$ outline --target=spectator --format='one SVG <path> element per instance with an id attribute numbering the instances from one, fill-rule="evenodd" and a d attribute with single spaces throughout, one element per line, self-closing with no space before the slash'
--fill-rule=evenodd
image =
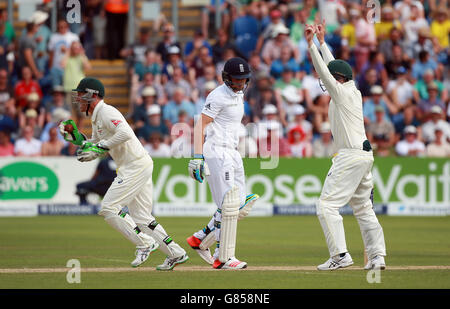
<path id="1" fill-rule="evenodd" d="M 157 53 L 151 49 L 145 50 L 144 61 L 140 62 L 136 62 L 134 66 L 134 71 L 138 76 L 140 81 L 142 80 L 145 74 L 149 72 L 150 73 L 154 76 L 158 83 L 160 81 L 161 75 L 162 67 L 160 63 L 159 57 Z"/>
<path id="2" fill-rule="evenodd" d="M 14 94 L 14 90 L 12 86 L 10 84 L 8 80 L 8 73 L 6 69 L 0 69 L 0 114 L 3 114 L 6 106 L 14 106 L 15 104 Z"/>
<path id="3" fill-rule="evenodd" d="M 39 115 L 35 108 L 28 108 L 24 113 L 20 113 L 18 116 L 19 120 L 19 125 L 20 131 L 23 131 L 25 127 L 30 126 L 33 130 L 33 136 L 38 139 L 39 139 L 43 129 L 44 120 L 44 116 L 41 112 Z"/>
<path id="4" fill-rule="evenodd" d="M 442 157 L 446 158 L 450 157 L 450 145 L 445 138 L 443 134 L 443 128 L 439 125 L 435 127 L 434 132 L 434 137 L 433 142 L 427 145 L 426 150 L 426 155 L 429 157 Z"/>
<path id="5" fill-rule="evenodd" d="M 11 132 L 11 137 L 12 135 L 13 139 L 16 137 L 18 128 L 19 126 L 17 118 L 17 111 L 14 105 L 8 105 L 4 106 L 3 110 L 0 114 L 0 131 L 7 131 Z"/>
<path id="6" fill-rule="evenodd" d="M 411 4 L 413 5 L 410 5 L 410 15 L 408 19 L 404 24 L 405 38 L 406 43 L 410 46 L 414 45 L 418 40 L 418 33 L 420 29 L 429 27 L 428 23 L 425 18 L 420 15 L 420 13 L 419 8 L 415 5 Z"/>
<path id="7" fill-rule="evenodd" d="M 240 53 L 247 59 L 256 48 L 257 42 L 257 38 L 259 37 L 260 31 L 259 23 L 253 10 L 251 4 L 241 8 L 239 13 L 239 17 L 234 20 L 232 24 L 232 32 L 234 35 L 235 43 Z"/>
<path id="8" fill-rule="evenodd" d="M 60 85 L 57 85 L 53 87 L 52 92 L 52 97 L 50 101 L 45 105 L 45 107 L 47 114 L 47 122 L 55 109 L 61 108 L 69 112 L 70 114 L 71 108 L 68 104 L 66 100 L 66 94 L 64 90 L 64 87 Z"/>
<path id="9" fill-rule="evenodd" d="M 389 79 L 394 79 L 397 77 L 398 71 L 400 68 L 404 68 L 404 73 L 399 73 L 402 74 L 406 74 L 407 72 L 410 68 L 410 60 L 404 52 L 401 46 L 399 45 L 393 45 L 392 48 L 392 52 L 390 58 L 390 60 L 385 63 L 384 66 L 386 69 L 388 76 Z"/>
<path id="10" fill-rule="evenodd" d="M 142 103 L 142 94 L 143 90 L 147 87 L 153 87 L 156 93 L 157 100 L 159 104 L 165 104 L 166 94 L 163 87 L 160 82 L 156 80 L 154 75 L 150 72 L 145 73 L 142 81 L 135 81 L 131 90 L 130 99 L 130 103 L 138 105 Z"/>
<path id="11" fill-rule="evenodd" d="M 0 157 L 3 157 L 14 156 L 14 146 L 12 142 L 11 141 L 10 132 L 6 130 L 0 130 Z"/>
<path id="12" fill-rule="evenodd" d="M 172 24 L 170 23 L 166 23 L 162 28 L 163 33 L 163 37 L 162 41 L 159 42 L 156 48 L 156 52 L 160 55 L 163 62 L 164 63 L 170 62 L 169 61 L 169 54 L 170 56 L 169 49 L 170 47 L 174 46 L 178 47 L 178 49 L 181 53 L 181 45 L 176 39 L 175 34 L 175 30 Z"/>
<path id="13" fill-rule="evenodd" d="M 56 127 L 61 123 L 59 122 L 69 119 L 71 115 L 70 112 L 65 109 L 61 107 L 58 107 L 52 110 L 50 121 L 47 122 L 44 127 L 41 133 L 40 138 L 41 142 L 46 142 L 50 140 L 50 132 L 51 128 Z M 67 143 L 64 139 L 64 138 L 61 134 L 57 134 L 57 139 L 61 141 L 65 146 Z"/>
<path id="14" fill-rule="evenodd" d="M 61 67 L 64 71 L 63 76 L 63 84 L 65 92 L 69 93 L 76 88 L 80 80 L 85 77 L 85 72 L 91 68 L 89 61 L 81 44 L 79 41 L 73 41 L 70 46 L 69 52 L 66 53 L 61 62 Z"/>
<path id="15" fill-rule="evenodd" d="M 394 46 L 399 46 L 401 51 L 403 61 L 403 53 L 405 53 L 408 58 L 412 58 L 412 53 L 407 54 L 407 52 L 412 46 L 407 46 L 402 37 L 402 32 L 397 28 L 392 28 L 390 32 L 389 39 L 384 40 L 378 44 L 378 50 L 382 53 L 387 63 L 393 60 L 395 49 L 394 51 Z M 396 60 L 399 62 L 399 59 Z M 388 67 L 385 68 L 389 69 Z"/>
<path id="16" fill-rule="evenodd" d="M 299 125 L 289 130 L 288 135 L 288 139 L 290 146 L 290 150 L 292 157 L 301 158 L 308 158 L 312 156 L 312 145 L 310 141 L 308 141 L 306 135 L 303 130 Z"/>
<path id="17" fill-rule="evenodd" d="M 132 116 L 133 122 L 133 127 L 135 131 L 141 128 L 146 124 L 148 119 L 147 116 L 147 112 L 149 107 L 157 104 L 157 95 L 155 89 L 151 86 L 146 86 L 143 90 L 141 95 L 142 99 L 139 104 L 136 105 Z"/>
<path id="18" fill-rule="evenodd" d="M 34 129 L 30 126 L 26 126 L 23 130 L 22 134 L 22 138 L 18 139 L 15 144 L 15 149 L 14 151 L 16 156 L 26 156 L 30 157 L 35 156 L 41 156 L 41 150 L 42 142 L 37 139 L 33 137 Z"/>
<path id="19" fill-rule="evenodd" d="M 367 136 L 373 148 L 376 152 L 376 155 L 385 157 L 391 155 L 391 148 L 395 143 L 395 131 L 394 127 L 390 121 L 385 119 L 385 110 L 381 105 L 377 105 L 375 109 L 375 114 L 376 118 L 375 122 L 371 122 L 368 126 L 367 132 Z"/>
<path id="20" fill-rule="evenodd" d="M 381 86 L 376 85 L 372 87 L 371 92 L 372 96 L 368 99 L 363 102 L 363 110 L 364 120 L 366 124 L 368 124 L 376 121 L 375 111 L 377 106 L 381 106 L 385 112 L 384 117 L 387 122 L 389 119 L 388 113 L 391 114 L 396 114 L 397 109 L 386 95 L 385 95 Z"/>
<path id="21" fill-rule="evenodd" d="M 413 64 L 412 69 L 412 76 L 415 80 L 422 79 L 423 77 L 423 73 L 430 69 L 434 71 L 436 73 L 437 68 L 437 64 L 435 60 L 431 58 L 429 52 L 425 50 L 424 50 L 419 53 L 419 61 L 417 61 Z"/>
<path id="22" fill-rule="evenodd" d="M 42 99 L 43 95 L 40 85 L 36 81 L 32 79 L 32 70 L 26 66 L 22 68 L 22 79 L 17 82 L 15 88 L 15 92 L 16 104 L 19 110 L 21 110 L 27 106 L 27 99 L 29 95 L 33 93 L 37 93 L 39 97 L 39 100 Z"/>
<path id="23" fill-rule="evenodd" d="M 105 195 L 112 182 L 113 182 L 116 176 L 116 171 L 117 167 L 115 163 L 110 156 L 108 156 L 102 159 L 101 159 L 97 166 L 96 170 L 93 176 L 89 181 L 78 183 L 76 187 L 76 192 L 75 194 L 79 196 L 80 205 L 84 205 L 88 204 L 87 197 L 88 193 L 95 193 L 102 197 Z M 69 143 L 70 146 L 74 144 Z"/>
<path id="24" fill-rule="evenodd" d="M 270 39 L 271 39 L 273 31 L 279 26 L 285 27 L 285 23 L 283 20 L 281 11 L 277 9 L 273 9 L 269 14 L 270 18 L 270 21 L 265 27 L 261 34 L 259 35 L 255 51 L 261 51 L 262 48 L 265 43 Z"/>
<path id="25" fill-rule="evenodd" d="M 199 96 L 195 101 L 195 115 L 200 115 L 203 109 L 206 99 L 206 98 L 218 85 L 216 81 L 212 80 L 210 80 L 202 84 L 202 88 L 199 90 L 201 91 Z"/>
<path id="26" fill-rule="evenodd" d="M 176 46 L 171 46 L 168 50 L 168 61 L 164 63 L 163 69 L 162 72 L 165 78 L 163 82 L 165 82 L 168 80 L 172 79 L 173 75 L 175 71 L 175 68 L 179 68 L 183 71 L 182 72 L 183 75 L 188 73 L 188 70 L 186 65 L 183 61 L 181 57 L 181 49 Z"/>
<path id="27" fill-rule="evenodd" d="M 430 54 L 431 58 L 435 56 L 435 47 L 436 49 L 435 43 L 428 26 L 425 28 L 421 28 L 418 33 L 418 38 L 417 42 L 412 45 L 412 47 L 410 47 L 406 50 L 410 52 L 409 57 L 416 60 L 420 58 L 420 54 L 422 51 L 426 51 Z"/>
<path id="28" fill-rule="evenodd" d="M 5 23 L 1 21 L 0 22 L 0 69 L 3 70 L 9 71 L 9 67 L 8 54 L 10 50 L 10 45 L 8 41 L 8 38 L 4 35 Z"/>
<path id="29" fill-rule="evenodd" d="M 294 44 L 299 45 L 300 41 L 304 39 L 304 27 L 307 23 L 308 16 L 308 12 L 304 7 L 300 7 L 297 11 L 293 13 L 294 17 L 294 22 L 291 24 L 290 29 L 290 38 Z"/>
<path id="30" fill-rule="evenodd" d="M 32 74 L 36 79 L 40 79 L 43 77 L 43 73 L 39 71 L 38 67 L 36 62 L 35 53 L 37 49 L 37 45 L 34 37 L 38 29 L 37 25 L 32 22 L 28 22 L 26 26 L 26 35 L 21 36 L 19 43 L 18 52 L 18 56 L 19 54 L 17 65 L 18 63 L 18 68 L 22 73 L 24 67 L 30 67 Z"/>
<path id="31" fill-rule="evenodd" d="M 294 76 L 295 75 L 299 72 L 300 68 L 294 57 L 294 54 L 292 50 L 289 46 L 282 46 L 281 51 L 280 58 L 274 60 L 271 65 L 270 73 L 275 79 L 279 79 L 284 71 L 287 70 L 294 72 Z"/>
<path id="32" fill-rule="evenodd" d="M 287 127 L 288 131 L 294 127 L 299 126 L 302 128 L 303 132 L 305 132 L 307 140 L 311 141 L 313 137 L 313 125 L 306 118 L 306 111 L 304 107 L 300 105 L 297 105 L 293 113 L 294 115 L 294 120 L 289 123 Z"/>
<path id="33" fill-rule="evenodd" d="M 208 41 L 206 39 L 201 30 L 197 30 L 194 35 L 194 36 L 193 40 L 187 42 L 185 46 L 184 53 L 184 58 L 189 67 L 190 66 L 191 66 L 193 61 L 195 57 L 199 56 L 201 51 L 202 47 L 206 47 L 207 48 L 208 56 L 212 57 L 212 48 Z"/>
<path id="34" fill-rule="evenodd" d="M 375 23 L 375 30 L 378 41 L 382 41 L 388 38 L 390 32 L 392 28 L 397 28 L 401 29 L 403 27 L 402 26 L 399 21 L 395 19 L 394 10 L 392 6 L 388 5 L 384 5 L 382 8 L 381 13 L 381 21 L 377 23 Z"/>
<path id="35" fill-rule="evenodd" d="M 169 146 L 163 142 L 163 136 L 158 132 L 153 132 L 149 137 L 149 143 L 145 144 L 144 148 L 147 150 L 151 157 L 159 158 L 163 157 L 164 158 L 170 157 L 171 153 L 170 146 Z"/>
<path id="36" fill-rule="evenodd" d="M 349 11 L 349 20 L 347 23 L 343 24 L 340 30 L 340 36 L 342 39 L 342 46 L 344 47 L 348 47 L 352 51 L 355 47 L 357 42 L 356 35 L 356 28 L 361 14 L 359 10 L 352 7 Z"/>
<path id="37" fill-rule="evenodd" d="M 137 137 L 141 140 L 144 144 L 149 141 L 148 138 L 155 132 L 160 134 L 164 139 L 164 141 L 168 141 L 169 131 L 167 127 L 162 120 L 161 114 L 161 110 L 160 105 L 154 104 L 147 107 L 146 116 L 147 114 L 147 120 L 143 126 L 139 128 L 136 132 Z"/>
<path id="38" fill-rule="evenodd" d="M 439 106 L 443 111 L 446 107 L 443 101 L 439 99 L 438 94 L 438 85 L 434 82 L 430 82 L 427 86 L 428 95 L 428 99 L 424 100 L 421 100 L 418 104 L 418 109 L 422 112 L 418 114 L 420 115 L 419 120 L 424 121 L 428 119 L 431 114 L 431 109 L 435 106 Z"/>
<path id="39" fill-rule="evenodd" d="M 442 134 L 443 141 L 447 141 L 450 142 L 450 124 L 444 120 L 445 116 L 443 111 L 441 107 L 434 105 L 430 110 L 431 116 L 429 120 L 425 122 L 422 126 L 422 134 L 424 142 L 428 144 L 435 140 L 435 130 L 438 126 L 440 129 Z"/>
<path id="40" fill-rule="evenodd" d="M 48 47 L 49 53 L 49 62 L 50 72 L 52 79 L 52 85 L 63 85 L 63 81 L 64 71 L 62 65 L 62 61 L 64 57 L 69 51 L 71 44 L 75 41 L 79 42 L 79 38 L 76 34 L 69 31 L 69 27 L 67 21 L 63 19 L 58 21 L 57 32 L 52 34 L 50 38 Z"/>
<path id="41" fill-rule="evenodd" d="M 120 58 L 120 51 L 125 45 L 125 31 L 127 24 L 129 5 L 127 0 L 105 0 L 106 21 L 107 19 L 106 28 L 106 42 L 108 54 L 108 58 L 111 60 Z"/>
<path id="42" fill-rule="evenodd" d="M 288 53 L 292 54 L 294 59 L 298 61 L 299 57 L 298 50 L 294 44 L 290 39 L 288 35 L 290 30 L 285 26 L 283 24 L 279 24 L 273 29 L 271 38 L 265 43 L 262 49 L 261 54 L 263 61 L 269 66 L 271 66 L 273 61 L 281 57 L 281 51 L 283 47 L 286 47 Z"/>
<path id="43" fill-rule="evenodd" d="M 394 116 L 401 110 L 407 106 L 412 104 L 414 98 L 413 94 L 414 88 L 412 84 L 408 81 L 405 67 L 399 67 L 396 71 L 396 79 L 390 80 L 387 89 L 387 93 L 392 99 L 393 104 L 397 107 L 397 112 Z"/>
<path id="44" fill-rule="evenodd" d="M 265 64 L 261 59 L 261 58 L 258 53 L 254 52 L 253 52 L 250 57 L 249 62 L 250 69 L 252 73 L 250 79 L 250 85 L 254 83 L 256 83 L 258 75 L 259 76 L 267 76 L 269 75 L 270 67 Z"/>
<path id="45" fill-rule="evenodd" d="M 8 13 L 8 9 L 6 8 L 1 8 L 0 11 L 0 22 L 2 22 L 5 24 L 5 28 L 3 34 L 7 37 L 8 41 L 9 44 L 13 43 L 13 42 L 15 39 L 15 31 L 13 26 L 9 21 Z"/>
<path id="46" fill-rule="evenodd" d="M 384 64 L 384 59 L 382 55 L 379 51 L 373 51 L 369 53 L 369 57 L 367 62 L 365 63 L 361 69 L 360 76 L 364 77 L 365 72 L 370 69 L 374 69 L 376 71 L 377 77 L 377 83 L 386 88 L 388 81 L 388 76 L 387 71 Z"/>
<path id="47" fill-rule="evenodd" d="M 272 120 L 268 120 L 265 124 L 266 133 L 258 137 L 258 150 L 260 158 L 277 157 L 287 157 L 291 155 L 289 144 L 280 131 L 280 125 L 278 121 Z"/>
<path id="48" fill-rule="evenodd" d="M 183 89 L 185 96 L 188 97 L 191 95 L 191 86 L 188 81 L 184 78 L 184 76 L 182 68 L 178 67 L 177 67 L 173 69 L 172 79 L 167 82 L 164 87 L 164 89 L 169 99 L 172 99 L 175 91 L 178 87 L 179 88 Z"/>
<path id="49" fill-rule="evenodd" d="M 221 28 L 217 30 L 217 38 L 215 43 L 212 47 L 213 59 L 213 63 L 216 64 L 221 61 L 222 61 L 223 57 L 223 55 L 226 49 L 230 49 L 234 50 L 236 54 L 237 54 L 241 57 L 244 57 L 238 51 L 236 45 L 230 41 L 229 35 L 225 29 L 227 28 Z"/>
<path id="50" fill-rule="evenodd" d="M 42 143 L 41 151 L 41 155 L 44 156 L 59 156 L 64 146 L 64 144 L 58 137 L 59 133 L 58 132 L 58 128 L 55 126 L 49 130 L 49 140 Z"/>
<path id="51" fill-rule="evenodd" d="M 399 15 L 400 21 L 402 23 L 408 20 L 410 16 L 411 12 L 411 7 L 412 5 L 417 6 L 417 7 L 419 11 L 419 16 L 423 16 L 424 14 L 424 8 L 421 2 L 417 0 L 400 0 L 402 1 L 397 1 L 394 6 L 395 10 L 396 10 L 398 15 Z"/>
<path id="52" fill-rule="evenodd" d="M 93 41 L 95 52 L 95 59 L 102 59 L 107 56 L 107 52 L 105 48 L 106 46 L 106 26 L 107 22 L 106 17 L 106 12 L 102 6 L 99 13 L 92 17 L 93 37 Z"/>
<path id="53" fill-rule="evenodd" d="M 356 42 L 355 50 L 356 66 L 356 72 L 359 72 L 364 64 L 367 62 L 370 52 L 375 50 L 377 45 L 376 34 L 374 25 L 372 21 L 368 20 L 370 14 L 364 14 L 367 12 L 363 12 L 362 16 L 360 16 L 357 23 L 355 28 Z"/>
<path id="54" fill-rule="evenodd" d="M 322 158 L 326 157 L 327 158 L 331 157 L 335 152 L 332 137 L 331 131 L 331 127 L 329 122 L 322 122 L 319 132 L 321 137 L 315 139 L 312 144 L 313 156 L 318 158 Z"/>
<path id="55" fill-rule="evenodd" d="M 195 55 L 192 59 L 189 68 L 189 74 L 192 80 L 194 80 L 204 75 L 204 71 L 205 67 L 212 65 L 213 65 L 213 61 L 208 48 L 207 46 L 202 46 L 196 53 L 195 51 Z"/>
<path id="56" fill-rule="evenodd" d="M 402 113 L 398 115 L 395 119 L 394 125 L 396 133 L 396 141 L 398 141 L 403 138 L 404 138 L 403 134 L 406 127 L 409 126 L 419 127 L 421 125 L 420 124 L 419 120 L 415 117 L 417 107 L 413 105 L 411 105 L 404 108 Z"/>
<path id="57" fill-rule="evenodd" d="M 448 98 L 448 90 L 445 88 L 443 83 L 437 79 L 435 77 L 434 71 L 431 69 L 427 69 L 423 74 L 423 79 L 418 80 L 414 85 L 415 91 L 413 92 L 415 101 L 418 102 L 421 100 L 426 100 L 429 98 L 428 87 L 432 82 L 438 87 L 438 97 L 444 102 L 446 102 Z"/>
<path id="58" fill-rule="evenodd" d="M 255 138 L 258 139 L 265 138 L 268 131 L 268 126 L 274 127 L 271 130 L 275 132 L 281 136 L 283 136 L 283 127 L 280 121 L 279 109 L 275 105 L 269 104 L 265 104 L 263 110 L 262 109 L 263 119 L 256 123 L 256 127 L 253 127 L 258 130 L 256 132 L 252 132 Z M 279 127 L 274 128 L 275 124 Z"/>
<path id="59" fill-rule="evenodd" d="M 395 148 L 396 152 L 399 156 L 423 156 L 425 151 L 425 145 L 421 141 L 417 139 L 417 131 L 416 127 L 412 126 L 407 126 L 404 131 L 405 138 L 397 143 Z"/>
<path id="60" fill-rule="evenodd" d="M 35 11 L 29 20 L 37 26 L 37 30 L 34 36 L 34 40 L 36 41 L 36 48 L 35 55 L 36 65 L 39 71 L 44 74 L 47 70 L 49 57 L 47 47 L 48 47 L 48 43 L 52 33 L 48 26 L 45 23 L 49 16 L 47 12 L 41 11 Z M 22 35 L 26 34 L 24 31 Z"/>
<path id="61" fill-rule="evenodd" d="M 304 101 L 302 89 L 298 88 L 293 85 L 286 85 L 282 90 L 278 90 L 282 98 L 282 103 L 280 110 L 280 116 L 285 126 L 287 125 L 286 121 L 288 122 L 292 121 L 294 117 L 294 113 L 296 106 L 301 104 Z"/>
<path id="62" fill-rule="evenodd" d="M 192 121 L 195 114 L 195 108 L 194 104 L 186 99 L 184 88 L 175 88 L 172 99 L 168 104 L 164 106 L 163 113 L 163 118 L 167 127 L 171 130 L 173 125 L 178 122 L 178 119 L 180 111 L 186 111 L 189 121 Z"/>
<path id="63" fill-rule="evenodd" d="M 215 20 L 216 10 L 216 0 L 210 0 L 210 4 L 203 8 L 201 17 L 202 33 L 207 40 L 210 34 L 210 20 Z M 230 24 L 230 13 L 228 9 L 228 2 L 224 0 L 220 0 L 220 6 L 218 14 L 220 14 L 221 25 L 221 29 L 228 29 Z"/>
<path id="64" fill-rule="evenodd" d="M 370 68 L 359 78 L 358 82 L 359 88 L 364 100 L 365 97 L 369 97 L 372 95 L 371 92 L 372 87 L 376 85 L 381 85 L 381 81 L 378 77 L 378 76 L 377 72 L 375 68 Z"/>
<path id="65" fill-rule="evenodd" d="M 208 82 L 210 86 L 212 83 L 217 86 L 217 82 L 215 66 L 213 65 L 209 65 L 205 67 L 204 68 L 204 74 L 196 79 L 196 86 L 192 93 L 197 92 L 200 97 L 206 98 L 206 92 L 205 87 Z"/>
<path id="66" fill-rule="evenodd" d="M 120 57 L 127 59 L 128 67 L 135 67 L 139 64 L 143 65 L 146 60 L 146 52 L 151 49 L 150 36 L 150 29 L 146 27 L 141 27 L 139 31 L 139 36 L 137 42 L 132 43 L 129 47 L 123 48 L 120 52 Z"/>
<path id="67" fill-rule="evenodd" d="M 448 17 L 448 9 L 445 5 L 441 7 L 435 12 L 434 11 L 435 18 L 431 24 L 431 33 L 437 40 L 439 45 L 441 49 L 446 49 L 450 47 L 449 41 L 450 25 L 450 20 Z"/>

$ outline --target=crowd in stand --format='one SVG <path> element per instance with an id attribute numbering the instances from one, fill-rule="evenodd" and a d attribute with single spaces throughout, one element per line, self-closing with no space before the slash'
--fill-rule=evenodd
<path id="1" fill-rule="evenodd" d="M 249 61 L 252 72 L 251 82 L 245 93 L 245 114 L 240 132 L 239 152 L 246 157 L 267 157 L 273 155 L 288 157 L 330 157 L 334 152 L 328 116 L 329 97 L 313 67 L 303 35 L 304 25 L 325 20 L 327 31 L 326 41 L 336 58 L 344 59 L 354 67 L 354 79 L 363 97 L 363 110 L 367 135 L 377 156 L 413 156 L 450 157 L 449 46 L 450 18 L 447 0 L 420 1 L 416 0 L 382 1 L 378 11 L 363 1 L 343 0 L 221 1 L 221 29 L 214 29 L 215 0 L 202 11 L 202 26 L 185 45 L 176 40 L 174 26 L 166 21 L 161 23 L 159 42 L 152 42 L 152 29 L 141 27 L 134 43 L 126 47 L 124 38 L 114 43 L 116 54 L 111 56 L 109 26 L 111 17 L 104 1 L 92 0 L 83 5 L 85 27 L 73 25 L 62 19 L 58 21 L 57 33 L 49 30 L 48 13 L 36 11 L 21 35 L 16 38 L 5 9 L 0 14 L 0 156 L 74 155 L 77 149 L 64 141 L 55 128 L 60 120 L 71 117 L 78 119 L 80 115 L 70 107 L 70 92 L 90 67 L 89 58 L 120 57 L 127 61 L 130 84 L 130 105 L 127 117 L 136 134 L 153 157 L 191 157 L 193 123 L 204 106 L 207 95 L 222 82 L 221 72 L 225 62 L 236 55 Z"/>

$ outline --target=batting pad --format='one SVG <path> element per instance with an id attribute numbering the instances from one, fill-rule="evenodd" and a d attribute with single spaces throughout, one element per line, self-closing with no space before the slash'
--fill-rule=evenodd
<path id="1" fill-rule="evenodd" d="M 202 241 L 199 246 L 199 247 L 201 250 L 205 250 L 209 248 L 214 244 L 216 240 L 215 239 L 215 234 L 212 230 L 212 232 L 208 233 L 204 239 Z"/>
<path id="2" fill-rule="evenodd" d="M 239 214 L 240 200 L 239 189 L 237 186 L 233 186 L 233 188 L 226 193 L 224 199 L 222 206 L 222 215 L 221 226 L 220 239 L 219 256 L 219 260 L 223 263 L 227 262 L 231 257 L 234 257 L 235 253 L 237 222 Z"/>

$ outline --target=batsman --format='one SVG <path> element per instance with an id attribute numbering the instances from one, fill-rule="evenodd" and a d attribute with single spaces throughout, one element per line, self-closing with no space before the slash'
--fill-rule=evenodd
<path id="1" fill-rule="evenodd" d="M 105 90 L 103 84 L 95 78 L 87 77 L 80 81 L 77 87 L 72 94 L 72 102 L 83 113 L 92 120 L 92 136 L 89 140 L 77 128 L 74 121 L 70 120 L 63 121 L 58 128 L 66 140 L 80 147 L 77 152 L 77 159 L 81 162 L 92 161 L 108 152 L 117 165 L 117 175 L 101 202 L 101 208 L 99 213 L 109 225 L 118 231 L 136 246 L 136 259 L 131 263 L 132 267 L 137 267 L 147 260 L 150 254 L 158 248 L 168 256 L 162 265 L 157 266 L 157 270 L 171 270 L 177 265 L 185 262 L 189 259 L 186 253 L 166 232 L 162 225 L 158 223 L 152 215 L 152 183 L 153 161 L 136 136 L 121 113 L 114 107 L 104 102 Z M 125 205 L 129 208 L 129 213 L 121 211 Z"/>
<path id="2" fill-rule="evenodd" d="M 342 60 L 335 60 L 325 42 L 325 23 L 320 23 L 316 25 L 306 25 L 305 30 L 305 35 L 314 67 L 331 98 L 328 113 L 337 154 L 332 158 L 332 165 L 325 180 L 320 197 L 316 205 L 317 215 L 324 233 L 330 256 L 326 262 L 318 266 L 318 270 L 333 270 L 350 266 L 354 263 L 347 249 L 342 216 L 339 213 L 339 209 L 347 204 L 351 207 L 359 225 L 368 259 L 365 269 L 384 269 L 386 252 L 383 230 L 373 210 L 373 181 L 371 172 L 374 160 L 372 149 L 365 132 L 362 109 L 363 105 L 361 92 L 356 88 L 351 67 L 348 63 Z M 320 46 L 321 56 L 317 47 L 312 40 L 316 33 Z"/>
<path id="3" fill-rule="evenodd" d="M 248 85 L 250 78 L 250 69 L 248 64 L 244 59 L 236 57 L 228 60 L 225 64 L 222 72 L 223 84 L 212 91 L 208 96 L 201 114 L 194 128 L 194 159 L 189 162 L 188 170 L 191 177 L 201 183 L 207 179 L 217 210 L 207 225 L 187 239 L 188 244 L 208 263 L 216 269 L 242 269 L 247 267 L 247 263 L 239 260 L 235 256 L 237 222 L 248 214 L 254 203 L 259 197 L 255 194 L 245 195 L 245 177 L 242 159 L 237 149 L 239 138 L 238 134 L 244 111 L 244 92 Z M 209 248 L 215 241 L 217 245 L 212 257 Z"/>

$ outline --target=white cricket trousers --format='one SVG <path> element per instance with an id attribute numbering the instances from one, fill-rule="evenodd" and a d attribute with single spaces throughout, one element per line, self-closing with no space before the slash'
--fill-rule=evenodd
<path id="1" fill-rule="evenodd" d="M 107 213 L 118 214 L 124 205 L 128 207 L 130 216 L 138 224 L 148 224 L 155 220 L 152 214 L 152 183 L 153 161 L 150 156 L 146 156 L 129 165 L 120 167 L 117 171 L 117 175 L 104 197 L 101 204 L 101 209 L 98 214 L 105 216 Z"/>
<path id="2" fill-rule="evenodd" d="M 325 180 L 320 197 L 316 205 L 316 209 L 317 215 L 324 233 L 330 256 L 334 256 L 343 253 L 348 252 L 346 243 L 342 216 L 339 213 L 339 209 L 347 204 L 351 207 L 360 227 L 364 245 L 369 259 L 378 255 L 385 256 L 386 252 L 383 230 L 374 212 L 371 197 L 373 186 L 373 182 L 371 170 L 374 162 L 373 153 L 362 150 L 354 149 L 341 149 L 338 153 L 332 160 L 332 165 Z"/>
<path id="3" fill-rule="evenodd" d="M 213 200 L 219 210 L 215 212 L 207 226 L 212 230 L 214 226 L 215 237 L 218 245 L 213 255 L 214 260 L 219 258 L 219 248 L 222 218 L 221 211 L 225 195 L 235 184 L 239 189 L 240 206 L 245 203 L 246 196 L 245 177 L 244 168 L 241 156 L 237 150 L 225 147 L 212 145 L 207 143 L 206 142 L 203 151 L 204 157 L 210 171 L 210 175 L 206 176 L 212 195 Z M 198 232 L 204 235 L 201 231 Z"/>

